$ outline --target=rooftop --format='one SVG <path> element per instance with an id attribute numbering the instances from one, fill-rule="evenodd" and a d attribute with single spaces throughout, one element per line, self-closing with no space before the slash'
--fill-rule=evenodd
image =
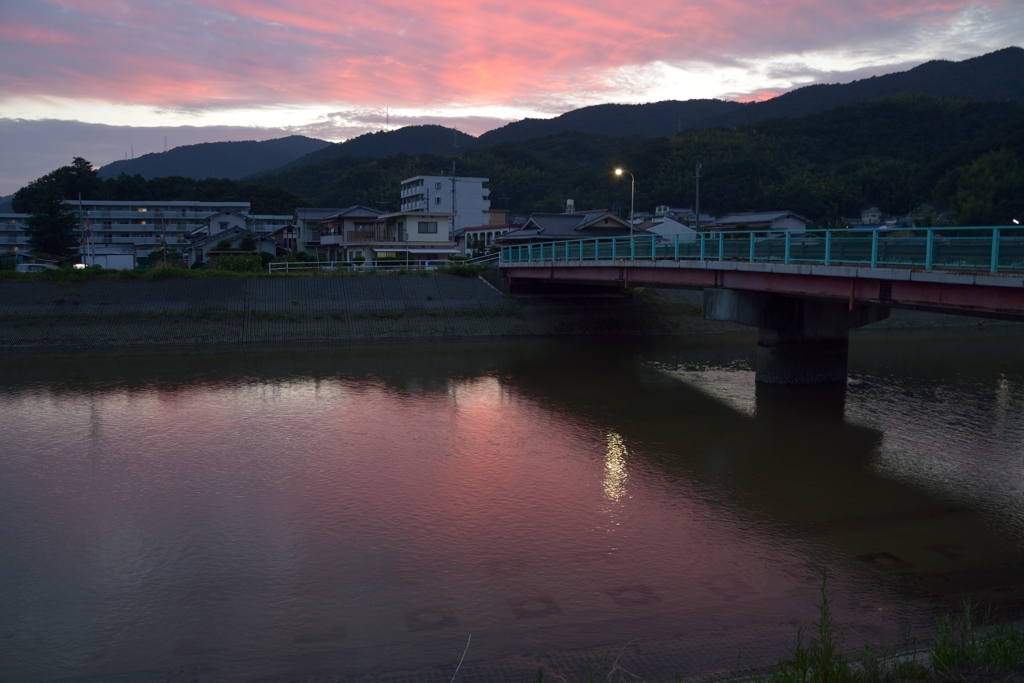
<path id="1" fill-rule="evenodd" d="M 782 211 L 760 212 L 736 213 L 729 214 L 718 219 L 718 224 L 758 223 L 770 222 L 787 217 L 792 217 L 797 218 L 806 222 L 806 219 L 788 210 Z"/>
<path id="2" fill-rule="evenodd" d="M 381 211 L 360 205 L 356 205 L 345 208 L 296 208 L 296 215 L 299 220 L 306 221 L 320 221 L 341 218 L 370 218 L 379 216 L 383 214 Z"/>

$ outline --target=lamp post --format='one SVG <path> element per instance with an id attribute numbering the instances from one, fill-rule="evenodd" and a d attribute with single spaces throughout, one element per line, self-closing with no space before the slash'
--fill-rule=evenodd
<path id="1" fill-rule="evenodd" d="M 621 168 L 615 169 L 615 173 L 618 177 L 624 174 L 624 173 L 629 175 L 631 179 L 631 206 L 629 218 L 631 238 L 634 230 L 634 224 L 633 220 L 634 216 L 635 181 L 634 175 L 630 171 L 625 171 Z"/>

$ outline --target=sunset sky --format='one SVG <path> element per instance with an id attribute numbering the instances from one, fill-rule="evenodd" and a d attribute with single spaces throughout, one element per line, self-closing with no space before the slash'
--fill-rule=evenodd
<path id="1" fill-rule="evenodd" d="M 8 152 L 0 165 L 0 194 L 8 194 L 25 181 L 81 153 L 98 165 L 120 158 L 133 146 L 135 155 L 162 149 L 164 134 L 172 147 L 206 140 L 263 139 L 296 132 L 336 141 L 381 128 L 388 110 L 393 124 L 442 123 L 476 134 L 525 116 L 548 117 L 587 104 L 700 98 L 761 99 L 813 82 L 841 82 L 904 69 L 934 58 L 959 60 L 1024 42 L 1024 0 L 644 0 L 528 0 L 469 3 L 444 0 L 313 1 L 303 0 L 1 0 L 0 11 L 0 143 Z"/>

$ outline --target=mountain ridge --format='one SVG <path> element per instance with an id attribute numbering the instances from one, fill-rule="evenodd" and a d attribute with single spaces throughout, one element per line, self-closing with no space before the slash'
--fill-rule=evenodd
<path id="1" fill-rule="evenodd" d="M 994 225 L 1024 214 L 1024 104 L 901 94 L 794 118 L 777 118 L 745 126 L 693 129 L 671 137 L 614 137 L 590 133 L 563 132 L 556 135 L 471 149 L 456 159 L 460 175 L 488 177 L 492 205 L 526 215 L 536 211 L 559 211 L 568 196 L 575 199 L 577 207 L 629 211 L 631 185 L 611 172 L 619 166 L 637 171 L 635 206 L 647 211 L 657 204 L 694 206 L 694 162 L 701 161 L 701 206 L 719 215 L 733 211 L 791 209 L 825 226 L 873 205 L 902 216 L 926 203 L 934 203 L 936 214 L 950 209 L 962 224 Z M 259 177 L 258 182 L 304 196 L 312 205 L 337 206 L 383 202 L 397 205 L 401 179 L 449 167 L 452 157 L 395 155 L 381 159 L 344 156 Z"/>
<path id="2" fill-rule="evenodd" d="M 895 94 L 918 94 L 936 97 L 965 97 L 985 101 L 1012 100 L 1024 103 L 1024 48 L 1009 47 L 994 52 L 960 61 L 933 60 L 908 70 L 841 84 L 816 84 L 799 88 L 764 102 L 741 103 L 718 100 L 672 100 L 643 104 L 600 104 L 573 110 L 550 119 L 524 119 L 484 133 L 476 138 L 442 126 L 413 126 L 393 131 L 368 134 L 343 142 L 294 161 L 273 173 L 340 156 L 362 156 L 383 158 L 391 155 L 371 146 L 370 140 L 390 143 L 401 134 L 411 142 L 415 139 L 415 130 L 440 129 L 464 142 L 466 149 L 485 147 L 506 142 L 519 142 L 566 132 L 588 133 L 624 137 L 637 135 L 645 137 L 670 136 L 686 130 L 743 125 L 779 118 L 792 118 L 871 101 Z M 402 152 L 408 154 L 439 154 L 429 144 L 411 143 Z M 431 130 L 428 136 L 444 138 L 445 133 Z"/>
<path id="3" fill-rule="evenodd" d="M 958 62 L 943 60 L 933 60 L 908 70 L 854 81 L 844 84 L 815 84 L 798 88 L 766 101 L 744 104 L 742 109 L 704 121 L 700 127 L 734 126 L 779 118 L 794 118 L 838 107 L 859 104 L 898 94 L 919 94 L 937 97 L 965 97 L 982 101 L 1010 101 L 1024 102 L 1024 48 L 1009 47 L 997 51 Z"/>
<path id="4" fill-rule="evenodd" d="M 964 97 L 985 101 L 1024 101 L 1024 48 L 1010 47 L 961 61 L 932 60 L 911 69 L 840 84 L 818 84 L 801 87 L 764 102 L 742 103 L 711 99 L 673 100 L 642 104 L 603 104 L 579 108 L 549 119 L 523 119 L 492 130 L 477 137 L 439 125 L 408 126 L 394 130 L 368 133 L 337 144 L 296 135 L 262 142 L 227 142 L 185 146 L 131 160 L 114 162 L 100 169 L 101 177 L 139 173 L 147 178 L 167 176 L 246 178 L 281 172 L 343 156 L 354 157 L 386 158 L 396 154 L 454 156 L 473 149 L 518 142 L 569 132 L 626 137 L 668 137 L 686 130 L 741 126 L 778 118 L 792 118 L 866 102 L 901 93 L 929 95 L 935 97 Z M 296 153 L 306 145 L 305 153 Z"/>
<path id="5" fill-rule="evenodd" d="M 272 170 L 332 144 L 325 141 L 298 135 L 262 141 L 252 141 L 211 142 L 179 146 L 165 152 L 149 153 L 134 159 L 116 161 L 99 168 L 100 178 L 113 178 L 123 173 L 130 176 L 141 175 L 147 180 L 158 177 L 182 176 L 194 179 L 217 178 L 239 179 L 254 174 Z"/>

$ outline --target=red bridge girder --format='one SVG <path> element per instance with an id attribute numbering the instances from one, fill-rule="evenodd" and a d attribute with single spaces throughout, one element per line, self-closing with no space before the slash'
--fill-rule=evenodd
<path id="1" fill-rule="evenodd" d="M 775 293 L 793 296 L 839 299 L 884 304 L 896 307 L 924 309 L 950 313 L 1024 319 L 1024 278 L 1020 275 L 995 275 L 946 271 L 916 271 L 908 269 L 872 269 L 835 266 L 775 267 L 753 264 L 720 263 L 693 265 L 676 262 L 654 262 L 639 264 L 634 262 L 629 265 L 511 265 L 502 268 L 504 275 L 512 280 L 541 280 L 599 284 L 622 283 L 623 287 L 634 286 L 696 288 L 717 287 Z"/>

